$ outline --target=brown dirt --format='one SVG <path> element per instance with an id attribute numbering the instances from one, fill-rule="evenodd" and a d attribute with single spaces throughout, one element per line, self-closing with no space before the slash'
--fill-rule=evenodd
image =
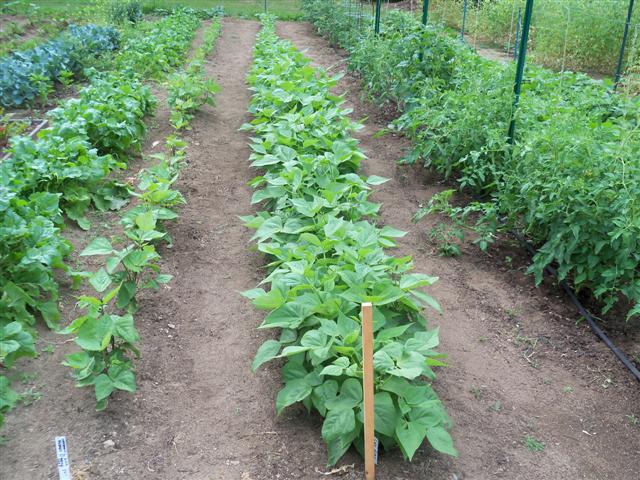
<path id="1" fill-rule="evenodd" d="M 278 365 L 263 367 L 255 376 L 249 369 L 255 350 L 270 334 L 255 329 L 263 317 L 238 292 L 255 286 L 264 277 L 262 257 L 250 251 L 250 234 L 236 217 L 251 212 L 251 190 L 245 183 L 257 173 L 248 168 L 248 137 L 237 129 L 246 121 L 250 93 L 244 85 L 258 23 L 226 18 L 216 50 L 206 63 L 206 73 L 222 86 L 215 106 L 201 109 L 188 135 L 188 165 L 183 169 L 179 187 L 188 201 L 171 231 L 175 247 L 163 250 L 163 272 L 174 274 L 175 280 L 159 292 L 146 292 L 136 321 L 143 340 L 136 395 L 117 394 L 104 413 L 93 412 L 93 392 L 76 388 L 60 362 L 74 347 L 49 332 L 42 332 L 39 349 L 51 343 L 56 349 L 24 364 L 24 372 L 39 372 L 38 378 L 24 380 L 43 395 L 39 401 L 9 413 L 3 433 L 10 442 L 0 448 L 0 479 L 32 480 L 56 478 L 53 436 L 67 435 L 75 479 L 281 480 L 362 477 L 362 461 L 350 451 L 341 464 L 354 464 L 344 476 L 321 476 L 326 458 L 318 417 L 297 406 L 275 418 L 274 399 L 280 384 Z M 417 270 L 442 276 L 433 293 L 442 303 L 446 314 L 432 322 L 442 327 L 442 350 L 450 353 L 451 367 L 442 372 L 436 385 L 456 424 L 453 434 L 462 457 L 453 461 L 422 447 L 411 465 L 403 461 L 397 451 L 382 455 L 378 478 L 383 480 L 452 479 L 636 479 L 640 473 L 640 426 L 631 424 L 626 415 L 640 415 L 637 386 L 584 327 L 574 327 L 574 313 L 542 290 L 534 290 L 528 278 L 467 246 L 459 259 L 447 260 L 434 255 L 424 236 L 425 224 L 413 225 L 409 220 L 418 204 L 443 187 L 423 169 L 395 168 L 395 162 L 410 145 L 398 136 L 372 137 L 384 124 L 379 110 L 360 100 L 359 81 L 348 74 L 339 85 L 355 108 L 354 117 L 371 119 L 358 135 L 370 157 L 364 171 L 393 178 L 377 190 L 374 198 L 384 203 L 382 221 L 410 231 L 397 252 L 414 254 Z M 344 69 L 345 61 L 305 24 L 280 23 L 279 33 L 292 39 L 319 64 Z M 145 144 L 144 153 L 158 151 L 169 130 L 163 99 L 156 123 Z M 519 443 L 527 433 L 547 443 L 544 453 L 533 454 Z M 109 232 L 107 223 L 94 233 Z M 105 440 L 113 440 L 114 447 L 104 447 Z M 64 301 L 71 306 L 71 292 Z"/>
<path id="2" fill-rule="evenodd" d="M 393 179 L 377 189 L 373 198 L 383 204 L 381 221 L 410 232 L 401 240 L 398 254 L 413 254 L 417 271 L 438 275 L 441 279 L 431 292 L 443 304 L 444 316 L 432 319 L 432 323 L 441 327 L 442 350 L 449 353 L 451 367 L 442 371 L 436 385 L 455 423 L 453 434 L 462 456 L 457 460 L 446 459 L 423 446 L 411 465 L 399 464 L 396 454 L 382 457 L 380 478 L 482 479 L 487 478 L 526 479 L 636 479 L 640 474 L 640 428 L 629 415 L 639 415 L 640 388 L 630 375 L 594 337 L 585 325 L 575 326 L 576 312 L 554 288 L 535 289 L 531 277 L 524 276 L 520 267 L 527 259 L 516 249 L 506 245 L 485 255 L 471 245 L 464 246 L 462 256 L 453 260 L 438 257 L 424 232 L 441 220 L 429 219 L 413 225 L 410 220 L 417 207 L 446 186 L 439 179 L 420 167 L 399 167 L 395 164 L 411 146 L 405 138 L 391 135 L 376 138 L 372 135 L 386 126 L 377 108 L 363 101 L 358 79 L 348 73 L 338 86 L 354 110 L 353 117 L 369 119 L 357 136 L 369 158 L 364 165 L 364 172 Z M 332 68 L 332 74 L 344 68 L 343 57 L 305 23 L 279 22 L 278 34 L 290 39 L 318 65 Z M 547 444 L 543 453 L 532 453 L 520 443 L 525 435 L 531 435 Z"/>

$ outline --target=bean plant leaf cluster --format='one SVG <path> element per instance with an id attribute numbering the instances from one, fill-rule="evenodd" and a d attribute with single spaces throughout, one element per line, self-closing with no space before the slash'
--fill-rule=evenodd
<path id="1" fill-rule="evenodd" d="M 362 177 L 356 172 L 364 156 L 349 133 L 360 127 L 348 118 L 349 110 L 342 107 L 343 99 L 330 92 L 340 77 L 329 77 L 320 69 L 316 69 L 288 42 L 277 39 L 271 17 L 263 17 L 263 28 L 258 37 L 254 64 L 247 79 L 254 93 L 249 109 L 254 119 L 242 128 L 253 133 L 251 164 L 263 172 L 249 183 L 256 189 L 251 202 L 267 209 L 243 218 L 247 226 L 255 230 L 256 247 L 269 258 L 269 275 L 254 289 L 243 293 L 256 307 L 268 312 L 260 328 L 280 330 L 280 338 L 268 340 L 258 350 L 252 368 L 277 358 L 284 362 L 282 373 L 284 385 L 275 399 L 277 413 L 297 402 L 325 417 L 321 434 L 328 447 L 328 463 L 333 466 L 352 445 L 362 451 L 363 437 L 362 370 L 360 303 L 374 303 L 375 423 L 376 434 L 385 449 L 398 445 L 406 459 L 411 459 L 425 438 L 439 451 L 456 455 L 448 429 L 451 423 L 431 384 L 435 376 L 434 367 L 443 365 L 443 355 L 435 350 L 439 343 L 437 329 L 428 329 L 423 307 L 440 310 L 436 301 L 421 290 L 438 280 L 428 275 L 413 272 L 412 257 L 393 257 L 384 252 L 406 233 L 389 226 L 379 227 L 372 222 L 381 206 L 368 199 L 372 186 L 386 181 L 378 176 Z"/>
<path id="2" fill-rule="evenodd" d="M 170 76 L 168 83 L 168 103 L 171 110 L 170 122 L 176 130 L 185 129 L 190 129 L 190 123 L 195 113 L 205 104 L 213 106 L 215 94 L 219 91 L 219 85 L 213 80 L 205 77 L 204 64 L 206 55 L 212 50 L 220 33 L 221 27 L 219 20 L 214 20 L 210 28 L 204 33 L 202 45 L 197 51 L 187 68 Z"/>
<path id="3" fill-rule="evenodd" d="M 64 330 L 78 335 L 86 350 L 66 361 L 76 370 L 78 383 L 96 385 L 99 409 L 106 406 L 107 391 L 134 389 L 130 357 L 138 334 L 129 319 L 135 309 L 135 294 L 139 288 L 156 288 L 171 278 L 158 272 L 154 241 L 171 240 L 162 222 L 176 217 L 171 208 L 183 202 L 181 195 L 172 188 L 184 156 L 184 143 L 177 139 L 169 139 L 170 158 L 159 157 L 161 164 L 154 169 L 145 170 L 137 192 L 129 186 L 106 178 L 112 171 L 125 168 L 130 154 L 138 151 L 146 130 L 144 119 L 154 113 L 156 102 L 149 88 L 141 82 L 148 76 L 159 76 L 178 65 L 189 46 L 200 21 L 195 16 L 179 12 L 154 24 L 143 25 L 125 40 L 114 61 L 123 71 L 105 73 L 89 72 L 89 85 L 79 92 L 78 98 L 64 102 L 49 114 L 51 125 L 35 138 L 16 136 L 10 139 L 9 157 L 0 163 L 0 347 L 0 367 L 9 368 L 18 357 L 34 356 L 33 345 L 36 318 L 42 318 L 51 329 L 59 330 L 58 285 L 54 271 L 58 269 L 68 273 L 76 284 L 84 278 L 103 296 L 80 298 L 80 305 L 88 312 Z M 74 220 L 83 229 L 91 227 L 85 214 L 92 205 L 99 210 L 120 210 L 132 195 L 140 197 L 137 207 L 124 214 L 122 221 L 130 244 L 121 248 L 109 247 L 102 241 L 103 255 L 110 254 L 104 267 L 94 273 L 71 271 L 64 261 L 73 247 L 62 235 L 66 219 Z M 10 410 L 15 403 L 9 389 L 0 404 L 0 414 Z M 10 386 L 9 378 L 0 374 L 0 381 Z M 111 300 L 116 304 L 117 311 L 108 310 Z"/>

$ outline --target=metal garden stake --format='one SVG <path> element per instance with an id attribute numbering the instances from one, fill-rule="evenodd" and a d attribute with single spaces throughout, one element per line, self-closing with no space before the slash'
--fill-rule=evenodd
<path id="1" fill-rule="evenodd" d="M 516 69 L 516 74 L 514 86 L 514 96 L 513 105 L 508 133 L 508 143 L 513 146 L 515 129 L 515 116 L 518 106 L 520 97 L 526 57 L 526 53 L 534 0 L 527 0 L 525 8 L 522 31 L 519 48 L 519 52 Z"/>

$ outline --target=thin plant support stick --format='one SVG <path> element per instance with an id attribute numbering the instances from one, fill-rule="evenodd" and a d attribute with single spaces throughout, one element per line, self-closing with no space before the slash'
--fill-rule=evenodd
<path id="1" fill-rule="evenodd" d="M 362 321 L 362 344 L 363 366 L 363 388 L 364 410 L 364 429 L 365 473 L 365 480 L 375 480 L 375 430 L 374 391 L 373 343 L 373 315 L 371 303 L 363 303 L 361 307 Z"/>
<path id="2" fill-rule="evenodd" d="M 624 60 L 625 49 L 632 17 L 634 5 L 634 0 L 630 0 L 628 10 L 627 16 L 624 29 L 623 38 L 620 50 L 617 66 L 616 70 L 615 77 L 614 89 L 616 89 L 620 81 L 622 73 L 622 69 Z"/>
<path id="3" fill-rule="evenodd" d="M 429 0 L 423 0 L 422 22 L 422 24 L 426 26 L 428 22 L 428 16 Z"/>
<path id="4" fill-rule="evenodd" d="M 523 22 L 522 33 L 519 48 L 519 54 L 516 69 L 516 75 L 514 85 L 514 96 L 507 141 L 509 145 L 513 145 L 514 141 L 515 127 L 515 117 L 519 102 L 526 58 L 526 54 L 529 32 L 533 10 L 533 6 L 534 0 L 527 0 L 526 3 Z"/>
<path id="5" fill-rule="evenodd" d="M 460 38 L 463 42 L 464 40 L 464 35 L 466 26 L 466 22 L 468 7 L 468 0 L 464 0 L 463 12 L 462 25 L 461 24 Z"/>
<path id="6" fill-rule="evenodd" d="M 521 9 L 519 8 L 518 10 L 516 27 L 515 38 L 514 50 L 513 53 L 514 61 L 517 61 L 518 56 L 518 52 L 519 38 L 521 26 L 522 19 L 521 14 Z"/>

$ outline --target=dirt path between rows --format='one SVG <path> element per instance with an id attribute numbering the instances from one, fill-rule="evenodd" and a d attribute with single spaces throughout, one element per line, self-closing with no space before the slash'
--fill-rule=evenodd
<path id="1" fill-rule="evenodd" d="M 442 371 L 435 385 L 456 424 L 452 434 L 461 453 L 459 459 L 447 459 L 423 445 L 411 464 L 401 463 L 398 452 L 382 455 L 378 479 L 436 480 L 504 478 L 522 480 L 606 479 L 629 480 L 640 478 L 640 388 L 584 325 L 576 326 L 574 310 L 551 289 L 535 289 L 532 280 L 515 267 L 519 260 L 517 251 L 509 252 L 514 258 L 505 258 L 503 251 L 492 251 L 492 257 L 482 254 L 473 245 L 465 246 L 461 257 L 449 260 L 438 256 L 427 240 L 425 230 L 436 223 L 432 218 L 415 225 L 410 220 L 420 204 L 445 187 L 422 167 L 397 167 L 396 163 L 411 146 L 406 139 L 389 134 L 375 139 L 374 134 L 386 126 L 379 110 L 363 100 L 359 81 L 349 73 L 340 82 L 337 91 L 344 92 L 355 119 L 367 118 L 364 129 L 356 135 L 369 158 L 364 164 L 364 172 L 393 179 L 377 189 L 372 197 L 383 204 L 380 221 L 410 232 L 401 242 L 397 254 L 413 254 L 417 271 L 439 276 L 442 280 L 430 291 L 443 305 L 444 316 L 432 318 L 432 323 L 441 327 L 441 348 L 450 355 L 450 367 Z M 278 22 L 278 33 L 306 52 L 316 65 L 331 68 L 331 73 L 343 71 L 346 65 L 344 54 L 332 48 L 305 23 Z M 545 443 L 543 452 L 532 452 L 523 444 L 527 436 Z"/>

